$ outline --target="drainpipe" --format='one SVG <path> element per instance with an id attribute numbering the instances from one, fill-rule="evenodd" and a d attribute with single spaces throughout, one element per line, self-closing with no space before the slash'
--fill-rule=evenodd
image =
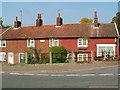
<path id="1" fill-rule="evenodd" d="M 118 35 L 117 39 L 118 51 L 118 60 L 120 60 L 120 57 L 119 52 L 120 54 L 119 48 L 120 50 L 119 43 L 119 34 L 117 26 L 115 22 L 114 23 L 116 30 L 116 31 Z"/>

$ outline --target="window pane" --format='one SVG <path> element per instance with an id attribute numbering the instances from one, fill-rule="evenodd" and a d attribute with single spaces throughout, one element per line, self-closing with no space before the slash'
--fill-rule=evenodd
<path id="1" fill-rule="evenodd" d="M 20 54 L 19 58 L 20 56 L 20 63 L 24 63 L 24 57 L 25 59 L 24 54 Z"/>
<path id="2" fill-rule="evenodd" d="M 79 45 L 82 45 L 82 38 L 80 38 L 79 41 Z"/>
<path id="3" fill-rule="evenodd" d="M 7 46 L 5 44 L 5 40 L 2 40 L 1 42 L 1 46 Z"/>
<path id="4" fill-rule="evenodd" d="M 104 55 L 105 47 L 104 46 L 100 46 L 99 49 L 98 56 L 103 56 Z"/>
<path id="5" fill-rule="evenodd" d="M 30 46 L 30 39 L 28 39 L 28 46 Z"/>
<path id="6" fill-rule="evenodd" d="M 4 53 L 0 53 L 0 61 L 5 61 L 6 59 L 6 54 Z"/>
<path id="7" fill-rule="evenodd" d="M 79 54 L 78 57 L 78 61 L 82 61 L 82 54 Z"/>
<path id="8" fill-rule="evenodd" d="M 108 57 L 112 56 L 113 54 L 113 47 L 112 46 L 108 46 L 107 48 L 106 46 L 106 53 Z"/>
<path id="9" fill-rule="evenodd" d="M 58 40 L 54 40 L 54 46 L 58 46 Z"/>
<path id="10" fill-rule="evenodd" d="M 31 46 L 32 47 L 34 47 L 34 40 L 30 40 Z"/>
<path id="11" fill-rule="evenodd" d="M 86 40 L 87 39 L 83 39 L 83 45 L 87 45 Z"/>
<path id="12" fill-rule="evenodd" d="M 83 61 L 87 61 L 87 55 L 85 54 L 83 54 Z"/>

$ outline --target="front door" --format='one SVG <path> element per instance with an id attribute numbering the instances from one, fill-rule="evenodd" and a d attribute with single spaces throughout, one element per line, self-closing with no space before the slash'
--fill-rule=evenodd
<path id="1" fill-rule="evenodd" d="M 13 53 L 8 53 L 8 63 L 10 64 L 14 64 L 14 58 Z"/>
<path id="2" fill-rule="evenodd" d="M 74 54 L 72 53 L 68 53 L 67 56 L 67 58 L 70 63 L 74 61 Z"/>

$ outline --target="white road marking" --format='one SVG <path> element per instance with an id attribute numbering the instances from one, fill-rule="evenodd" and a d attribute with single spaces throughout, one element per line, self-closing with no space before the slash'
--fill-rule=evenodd
<path id="1" fill-rule="evenodd" d="M 118 75 L 120 75 L 119 73 Z"/>
<path id="2" fill-rule="evenodd" d="M 18 75 L 20 73 L 10 73 L 8 74 L 14 75 Z"/>
<path id="3" fill-rule="evenodd" d="M 120 74 L 111 74 L 107 73 L 99 74 L 65 74 L 67 75 L 61 74 L 38 74 L 24 73 L 8 73 L 11 75 L 23 75 L 30 76 L 34 75 L 41 76 L 55 76 L 60 77 L 60 76 L 73 77 L 77 77 L 82 76 L 80 77 L 84 76 L 82 77 L 87 76 L 96 76 L 94 75 L 103 76 L 107 76 L 120 75 Z"/>
<path id="4" fill-rule="evenodd" d="M 27 74 L 22 74 L 25 75 L 36 75 L 34 74 L 29 74 L 25 73 Z"/>
<path id="5" fill-rule="evenodd" d="M 20 73 L 19 73 L 16 75 L 25 75 Z"/>
<path id="6" fill-rule="evenodd" d="M 35 75 L 42 76 L 48 76 L 48 74 L 37 74 Z"/>
<path id="7" fill-rule="evenodd" d="M 51 76 L 65 76 L 62 74 L 51 74 Z"/>
<path id="8" fill-rule="evenodd" d="M 81 76 L 78 74 L 68 74 L 65 76 Z"/>
<path id="9" fill-rule="evenodd" d="M 95 74 L 83 74 L 80 76 L 95 76 Z"/>
<path id="10" fill-rule="evenodd" d="M 104 76 L 111 76 L 115 74 L 99 74 L 97 75 Z"/>
<path id="11" fill-rule="evenodd" d="M 6 72 L 0 71 L 0 75 L 1 74 Z"/>

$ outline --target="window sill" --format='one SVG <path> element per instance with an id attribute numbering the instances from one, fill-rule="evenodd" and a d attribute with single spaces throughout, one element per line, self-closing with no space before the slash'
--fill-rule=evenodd
<path id="1" fill-rule="evenodd" d="M 27 46 L 29 48 L 33 47 L 33 46 Z M 35 46 L 34 47 L 35 47 Z"/>
<path id="2" fill-rule="evenodd" d="M 89 47 L 85 46 L 80 46 L 82 47 L 78 47 L 78 49 L 87 49 Z"/>
<path id="3" fill-rule="evenodd" d="M 5 46 L 0 46 L 1 47 L 7 47 Z"/>

